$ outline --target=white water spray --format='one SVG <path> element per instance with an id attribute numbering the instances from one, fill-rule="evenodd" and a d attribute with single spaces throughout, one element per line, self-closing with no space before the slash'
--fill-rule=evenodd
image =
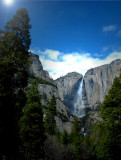
<path id="1" fill-rule="evenodd" d="M 78 116 L 79 117 L 83 117 L 85 114 L 84 106 L 83 101 L 83 95 L 82 97 L 83 89 L 83 77 L 80 83 L 79 88 L 77 92 L 76 96 L 75 100 L 76 98 L 76 102 L 74 104 L 74 115 Z"/>

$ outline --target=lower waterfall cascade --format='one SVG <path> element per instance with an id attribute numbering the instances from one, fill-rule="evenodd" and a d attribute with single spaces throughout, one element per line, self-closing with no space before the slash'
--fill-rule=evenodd
<path id="1" fill-rule="evenodd" d="M 81 80 L 81 81 L 79 85 L 79 86 L 75 99 L 76 100 L 74 104 L 74 113 L 72 113 L 76 116 L 81 118 L 81 117 L 85 116 L 85 113 L 83 101 L 83 94 L 82 96 L 83 92 L 83 80 L 84 82 L 83 78 L 83 76 Z"/>

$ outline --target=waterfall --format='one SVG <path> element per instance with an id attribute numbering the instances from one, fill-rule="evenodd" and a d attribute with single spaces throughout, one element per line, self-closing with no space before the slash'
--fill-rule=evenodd
<path id="1" fill-rule="evenodd" d="M 82 117 L 86 114 L 85 113 L 83 102 L 83 98 L 82 94 L 83 90 L 83 77 L 82 79 L 79 86 L 76 96 L 74 106 L 74 115 L 79 116 L 77 117 Z"/>

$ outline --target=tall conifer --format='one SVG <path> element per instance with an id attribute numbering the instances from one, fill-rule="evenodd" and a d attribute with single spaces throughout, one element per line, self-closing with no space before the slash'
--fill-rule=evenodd
<path id="1" fill-rule="evenodd" d="M 56 131 L 56 123 L 55 119 L 56 113 L 56 100 L 54 94 L 51 99 L 48 107 L 46 111 L 45 122 L 45 126 L 46 132 L 50 134 L 50 135 L 54 135 Z"/>
<path id="2" fill-rule="evenodd" d="M 6 155 L 8 159 L 14 159 L 17 153 L 18 145 L 17 134 L 18 136 L 18 124 L 17 124 L 20 117 L 21 110 L 25 103 L 26 98 L 25 95 L 24 90 L 27 85 L 28 81 L 28 68 L 30 63 L 29 60 L 29 53 L 28 51 L 31 40 L 30 38 L 30 34 L 29 29 L 30 31 L 31 26 L 29 23 L 29 18 L 28 13 L 26 9 L 19 9 L 13 17 L 7 24 L 5 27 L 5 30 L 3 35 L 0 39 L 0 155 L 4 154 Z"/>
<path id="3" fill-rule="evenodd" d="M 40 97 L 38 92 L 37 87 L 38 86 L 36 82 L 33 82 L 29 88 L 26 93 L 27 95 L 27 101 L 25 106 L 23 109 L 23 116 L 21 117 L 20 124 L 20 135 L 22 140 L 25 147 L 25 159 L 31 158 L 38 159 L 43 158 L 44 154 L 44 147 L 43 149 L 45 138 L 45 133 L 44 129 L 43 118 L 42 107 L 40 103 Z"/>

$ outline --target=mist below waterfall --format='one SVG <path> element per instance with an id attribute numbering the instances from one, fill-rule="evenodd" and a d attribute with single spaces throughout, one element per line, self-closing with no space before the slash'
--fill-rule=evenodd
<path id="1" fill-rule="evenodd" d="M 74 108 L 74 113 L 73 113 L 75 116 L 82 117 L 86 114 L 85 113 L 83 102 L 83 94 L 82 96 L 83 92 L 83 78 L 82 78 L 80 83 L 79 86 L 75 99 Z"/>

